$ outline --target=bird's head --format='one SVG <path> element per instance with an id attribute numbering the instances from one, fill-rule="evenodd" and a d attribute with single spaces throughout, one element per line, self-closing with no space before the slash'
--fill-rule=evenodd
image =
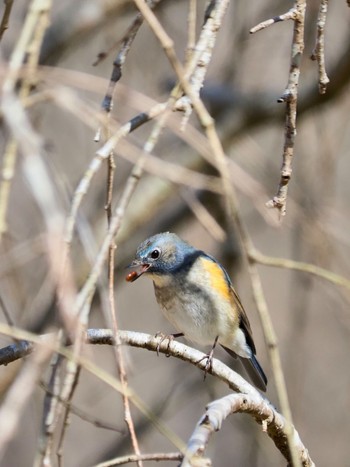
<path id="1" fill-rule="evenodd" d="M 155 275 L 168 275 L 174 273 L 184 262 L 188 254 L 194 253 L 195 249 L 182 240 L 175 234 L 168 232 L 157 234 L 147 239 L 138 246 L 135 258 L 129 266 L 133 271 L 127 275 L 127 281 L 132 282 L 140 277 L 144 273 Z"/>

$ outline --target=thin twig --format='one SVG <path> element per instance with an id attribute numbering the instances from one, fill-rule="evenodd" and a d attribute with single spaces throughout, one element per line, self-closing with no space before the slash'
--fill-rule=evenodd
<path id="1" fill-rule="evenodd" d="M 123 394 L 122 394 L 124 410 L 124 417 L 130 436 L 134 452 L 136 456 L 140 456 L 141 453 L 131 413 L 130 402 L 127 394 L 128 382 L 122 347 L 118 335 L 118 329 L 119 329 L 115 304 L 114 290 L 115 278 L 114 274 L 115 268 L 114 254 L 116 247 L 115 243 L 113 239 L 109 247 L 108 256 L 108 295 L 110 319 L 116 343 L 114 347 L 119 376 L 123 389 Z M 114 158 L 114 151 L 111 151 L 108 157 L 107 186 L 106 203 L 107 224 L 109 229 L 111 224 L 112 214 L 113 188 L 114 182 L 115 163 Z M 142 467 L 143 465 L 141 460 L 137 460 L 137 466 Z M 109 134 L 109 129 L 107 126 L 106 131 L 108 140 Z"/>
<path id="2" fill-rule="evenodd" d="M 71 404 L 69 408 L 72 413 L 82 420 L 95 426 L 99 428 L 117 432 L 117 433 L 124 434 L 123 430 L 116 426 L 112 424 L 107 423 L 92 416 L 86 413 L 86 412 Z M 63 405 L 68 405 L 65 400 L 60 399 L 59 395 L 51 391 L 51 389 L 44 382 L 40 382 L 40 387 L 44 390 L 46 394 L 50 394 L 50 396 L 55 398 L 59 400 Z"/>
<path id="3" fill-rule="evenodd" d="M 119 230 L 127 207 L 136 188 L 137 184 L 143 173 L 145 164 L 157 141 L 169 115 L 169 110 L 178 96 L 176 88 L 170 97 L 165 109 L 155 126 L 150 136 L 143 147 L 143 151 L 135 164 L 131 173 L 126 183 L 125 187 L 110 223 L 109 229 L 101 247 L 97 258 L 88 278 L 78 295 L 76 303 L 77 310 L 80 310 L 94 289 L 108 253 L 109 246 Z M 110 145 L 110 140 L 97 152 L 100 156 L 104 154 L 108 155 L 113 148 Z"/>
<path id="4" fill-rule="evenodd" d="M 192 92 L 198 97 L 204 81 L 212 56 L 213 51 L 216 41 L 217 34 L 222 23 L 227 6 L 225 2 L 217 2 L 217 6 L 214 2 L 209 2 L 205 15 L 204 23 L 198 41 L 195 45 L 190 59 L 186 67 L 187 74 L 185 75 L 189 82 Z M 186 126 L 192 111 L 192 105 L 190 97 L 187 93 L 176 102 L 175 109 L 184 112 L 184 117 L 181 126 L 182 130 Z M 193 41 L 193 32 L 191 32 L 190 40 Z M 193 17 L 193 6 L 191 12 Z M 193 29 L 194 26 L 189 26 Z"/>
<path id="5" fill-rule="evenodd" d="M 226 233 L 213 216 L 206 208 L 198 199 L 192 191 L 184 189 L 180 191 L 180 195 L 187 204 L 191 210 L 194 215 L 200 223 L 215 240 L 221 243 L 225 241 L 227 237 Z"/>
<path id="6" fill-rule="evenodd" d="M 297 15 L 297 11 L 295 7 L 293 7 L 287 12 L 281 15 L 276 16 L 270 19 L 264 21 L 260 23 L 254 27 L 250 29 L 250 33 L 253 34 L 264 29 L 278 22 L 289 20 L 295 20 Z"/>
<path id="7" fill-rule="evenodd" d="M 24 24 L 9 63 L 8 71 L 3 84 L 3 89 L 4 93 L 13 93 L 23 65 L 26 60 L 27 64 L 24 75 L 19 88 L 19 98 L 21 102 L 29 95 L 31 87 L 35 80 L 35 74 L 37 69 L 41 47 L 45 32 L 49 24 L 49 13 L 51 6 L 51 0 L 33 0 L 31 4 Z M 7 229 L 7 224 L 6 220 L 10 193 L 13 177 L 14 179 L 17 157 L 18 143 L 13 136 L 8 143 L 5 150 L 1 172 L 0 197 L 0 239 Z M 7 2 L 6 9 L 12 7 L 12 2 Z"/>
<path id="8" fill-rule="evenodd" d="M 124 464 L 141 461 L 158 461 L 156 462 L 165 461 L 181 461 L 184 456 L 182 453 L 149 453 L 151 454 L 131 455 L 126 455 L 121 457 L 117 457 L 101 463 L 95 465 L 94 467 L 111 467 Z"/>
<path id="9" fill-rule="evenodd" d="M 319 91 L 321 95 L 326 93 L 327 86 L 330 81 L 327 75 L 325 65 L 325 52 L 324 48 L 325 44 L 325 28 L 327 15 L 328 5 L 328 0 L 320 0 L 320 5 L 318 14 L 317 25 L 317 35 L 316 42 L 314 50 L 311 55 L 311 59 L 317 61 L 318 66 L 319 84 Z"/>
<path id="10" fill-rule="evenodd" d="M 148 113 L 142 112 L 121 127 L 111 139 L 103 146 L 104 152 L 99 151 L 91 162 L 83 177 L 80 181 L 74 193 L 70 211 L 67 219 L 65 231 L 65 240 L 69 246 L 73 237 L 74 227 L 80 205 L 89 188 L 93 178 L 100 168 L 103 162 L 121 139 L 150 120 L 155 118 L 165 111 L 166 107 L 166 104 L 156 104 Z"/>
<path id="11" fill-rule="evenodd" d="M 107 91 L 102 103 L 102 108 L 107 114 L 111 112 L 112 109 L 113 97 L 116 85 L 122 76 L 122 69 L 135 38 L 139 30 L 143 23 L 143 16 L 138 12 L 135 18 L 123 38 L 121 47 L 113 63 L 113 69 Z M 149 3 L 150 8 L 154 8 L 161 0 L 149 0 L 148 5 Z M 98 60 L 94 63 L 95 67 L 100 62 L 102 58 L 105 58 L 105 54 L 99 54 Z"/>
<path id="12" fill-rule="evenodd" d="M 271 208 L 277 208 L 281 216 L 286 215 L 286 206 L 288 190 L 288 185 L 290 181 L 292 172 L 292 162 L 293 158 L 296 133 L 296 120 L 297 110 L 298 88 L 300 73 L 300 66 L 304 48 L 304 28 L 306 4 L 306 0 L 296 0 L 295 2 L 293 19 L 294 23 L 293 37 L 291 51 L 291 60 L 288 84 L 282 96 L 277 100 L 280 103 L 286 102 L 285 136 L 285 140 L 283 152 L 283 161 L 281 171 L 281 175 L 278 189 L 276 194 L 266 205 Z"/>
<path id="13" fill-rule="evenodd" d="M 249 254 L 251 260 L 263 265 L 282 268 L 290 269 L 308 273 L 324 279 L 334 284 L 345 288 L 350 290 L 350 280 L 344 277 L 333 272 L 313 264 L 282 258 L 271 257 L 263 254 L 256 250 L 252 250 Z"/>

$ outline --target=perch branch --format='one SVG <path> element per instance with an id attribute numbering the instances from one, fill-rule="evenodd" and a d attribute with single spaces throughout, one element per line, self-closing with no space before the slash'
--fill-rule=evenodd
<path id="1" fill-rule="evenodd" d="M 238 374 L 232 370 L 219 360 L 214 357 L 212 367 L 208 372 L 228 385 L 230 389 L 238 393 L 238 396 L 251 403 L 246 406 L 244 411 L 251 414 L 258 422 L 263 424 L 276 446 L 288 460 L 289 451 L 287 447 L 288 425 L 285 420 L 273 407 L 268 400 Z M 172 356 L 188 362 L 204 371 L 207 363 L 202 358 L 204 354 L 184 344 L 174 341 L 162 341 L 159 350 L 163 354 Z M 159 344 L 159 338 L 147 334 L 130 331 L 119 331 L 120 343 L 156 352 Z M 115 345 L 115 340 L 112 331 L 107 329 L 89 329 L 86 334 L 86 341 L 91 344 L 108 345 Z M 100 378 L 119 391 L 123 390 L 121 384 L 90 362 L 80 356 L 76 356 L 83 367 Z M 0 323 L 0 332 L 21 339 L 31 340 L 37 343 L 48 340 L 48 336 L 38 337 L 10 327 Z M 299 461 L 306 466 L 314 466 L 294 427 L 291 426 L 294 444 Z M 133 403 L 148 416 L 147 410 L 132 391 L 128 388 L 128 394 Z M 55 349 L 67 357 L 72 358 L 72 354 L 64 349 Z M 1 355 L 10 353 L 6 349 L 0 349 L 0 365 L 3 360 Z M 21 345 L 22 349 L 26 348 L 28 353 L 34 350 L 35 347 L 33 343 L 31 347 Z M 20 347 L 20 342 L 7 346 L 13 348 Z M 187 453 L 186 449 L 182 448 L 181 452 Z"/>

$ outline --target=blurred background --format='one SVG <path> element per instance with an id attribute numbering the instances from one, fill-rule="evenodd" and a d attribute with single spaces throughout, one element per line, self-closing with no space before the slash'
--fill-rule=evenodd
<path id="1" fill-rule="evenodd" d="M 350 278 L 349 160 L 350 140 L 350 10 L 345 1 L 330 2 L 325 35 L 326 68 L 331 80 L 326 95 L 318 95 L 317 64 L 309 59 L 315 44 L 318 1 L 307 1 L 304 57 L 301 64 L 295 155 L 285 218 L 280 222 L 276 212 L 268 210 L 264 205 L 275 193 L 279 182 L 284 136 L 284 104 L 276 103 L 287 85 L 293 22 L 281 22 L 251 36 L 248 31 L 259 22 L 285 12 L 293 3 L 280 1 L 252 2 L 231 1 L 218 37 L 201 96 L 214 119 L 225 151 L 232 161 L 231 176 L 238 193 L 240 211 L 256 249 L 267 255 L 309 262 Z M 258 266 L 278 341 L 295 425 L 314 462 L 319 466 L 350 467 L 349 443 L 350 431 L 350 373 L 349 369 L 350 333 L 349 295 L 346 290 L 306 273 Z M 150 333 L 174 331 L 162 316 L 155 301 L 151 282 L 144 278 L 130 285 L 124 281 L 126 265 L 130 262 L 140 241 L 159 231 L 173 231 L 197 247 L 215 256 L 225 265 L 247 311 L 252 326 L 259 360 L 270 380 L 267 396 L 277 407 L 277 399 L 263 335 L 237 233 L 227 228 L 222 197 L 215 193 L 169 182 L 167 178 L 146 171 L 132 198 L 116 242 L 116 308 L 120 328 Z M 98 116 L 121 41 L 136 14 L 132 2 L 99 0 L 55 2 L 41 53 L 41 81 L 31 94 L 47 90 L 69 100 L 71 96 Z M 57 326 L 54 286 L 43 245 L 45 224 L 23 173 L 22 157 L 18 158 L 11 187 L 6 232 L 0 244 L 0 293 L 3 304 L 17 326 L 40 334 Z M 202 372 L 182 361 L 127 347 L 127 369 L 130 385 L 161 419 L 186 441 L 209 401 L 227 394 L 229 389 L 209 375 L 204 383 Z M 68 215 L 74 191 L 101 144 L 93 141 L 98 126 L 89 125 L 83 110 L 77 108 L 75 114 L 53 99 L 35 102 L 28 111 L 33 125 L 43 139 L 47 157 L 45 162 L 61 207 Z M 115 93 L 112 116 L 117 126 L 166 99 L 176 78 L 160 45 L 146 23 L 140 29 L 128 55 Z M 283 466 L 285 461 L 261 428 L 248 415 L 232 415 L 210 442 L 208 454 L 216 466 Z M 86 279 L 107 228 L 105 207 L 107 163 L 96 174 L 81 206 L 71 251 L 75 283 L 79 290 Z M 128 436 L 96 427 L 72 414 L 63 450 L 64 466 L 89 466 L 132 451 Z M 177 119 L 166 127 L 152 154 L 157 158 L 210 175 L 218 175 L 195 148 L 204 142 L 196 136 L 201 127 L 193 114 L 183 135 L 179 135 Z M 72 404 L 92 416 L 125 429 L 120 396 L 83 369 Z M 38 388 L 22 415 L 19 429 L 7 450 L 3 466 L 31 466 L 38 446 L 44 390 Z M 157 17 L 173 41 L 180 60 L 185 58 L 189 1 L 162 1 L 156 8 Z M 13 5 L 9 26 L 1 41 L 1 78 L 11 55 L 28 12 L 28 1 L 18 0 Z M 172 444 L 155 430 L 136 409 L 132 411 L 142 452 L 174 451 Z M 117 149 L 113 204 L 115 208 L 132 168 L 131 156 Z M 94 346 L 85 350 L 96 364 L 116 375 L 116 366 L 112 348 Z M 19 361 L 0 369 L 0 398 L 4 397 L 23 362 Z M 100 295 L 108 292 L 102 285 L 93 302 L 89 327 L 109 327 L 101 310 Z M 151 121 L 127 137 L 129 142 L 141 149 L 154 126 Z M 198 213 L 198 202 L 218 221 L 213 227 L 203 223 Z M 9 141 L 9 133 L 1 122 L 0 144 L 2 157 Z M 197 2 L 197 34 L 202 26 L 205 2 Z M 218 349 L 216 356 L 232 366 L 232 362 Z M 111 51 L 96 67 L 98 53 Z M 12 340 L 0 337 L 1 347 Z"/>

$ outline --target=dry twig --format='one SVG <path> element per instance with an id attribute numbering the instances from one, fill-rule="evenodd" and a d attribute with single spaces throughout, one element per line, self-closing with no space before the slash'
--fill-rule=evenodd
<path id="1" fill-rule="evenodd" d="M 286 102 L 285 138 L 280 183 L 276 194 L 267 204 L 267 206 L 277 208 L 281 216 L 286 215 L 286 207 L 288 187 L 292 172 L 292 160 L 293 160 L 296 131 L 297 102 L 301 60 L 304 49 L 304 27 L 306 4 L 306 0 L 295 0 L 294 7 L 285 14 L 264 22 L 251 29 L 250 32 L 253 33 L 265 28 L 279 21 L 290 19 L 294 21 L 293 37 L 291 51 L 291 60 L 288 84 L 282 96 L 277 100 L 280 103 Z"/>
<path id="2" fill-rule="evenodd" d="M 320 94 L 326 94 L 327 86 L 330 81 L 327 75 L 325 65 L 325 53 L 324 49 L 325 41 L 325 31 L 324 31 L 326 22 L 328 6 L 328 0 L 321 0 L 318 14 L 317 25 L 317 33 L 316 44 L 314 50 L 311 55 L 311 59 L 317 61 L 318 66 L 319 84 L 319 90 Z"/>
<path id="3" fill-rule="evenodd" d="M 126 455 L 121 457 L 117 457 L 101 463 L 95 465 L 94 467 L 110 467 L 141 461 L 158 461 L 156 462 L 165 461 L 179 461 L 183 459 L 183 453 L 150 453 L 152 454 L 130 455 Z"/>

